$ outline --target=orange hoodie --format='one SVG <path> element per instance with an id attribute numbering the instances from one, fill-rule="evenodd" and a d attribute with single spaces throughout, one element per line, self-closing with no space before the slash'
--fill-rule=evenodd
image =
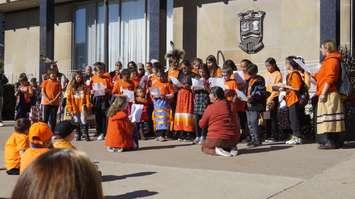
<path id="1" fill-rule="evenodd" d="M 317 79 L 317 95 L 319 96 L 321 93 L 324 87 L 325 83 L 328 83 L 330 86 L 328 92 L 328 93 L 332 92 L 336 92 L 336 84 L 338 79 L 340 75 L 340 71 L 341 55 L 339 52 L 333 52 L 335 53 L 331 53 L 326 57 L 325 58 L 321 64 L 320 70 L 315 75 L 316 81 Z"/>
<path id="2" fill-rule="evenodd" d="M 90 93 L 88 89 L 83 86 L 83 88 L 81 89 L 76 90 L 73 88 L 69 88 L 67 94 L 67 100 L 66 109 L 68 113 L 72 113 L 75 114 L 83 112 L 83 108 L 84 106 L 88 109 L 90 109 L 92 107 L 90 101 Z"/>
<path id="3" fill-rule="evenodd" d="M 118 112 L 109 118 L 108 122 L 107 133 L 105 141 L 106 146 L 114 148 L 120 148 L 129 149 L 133 148 L 133 138 L 132 136 L 134 128 L 133 124 L 129 121 L 127 113 L 120 111 L 122 112 Z"/>

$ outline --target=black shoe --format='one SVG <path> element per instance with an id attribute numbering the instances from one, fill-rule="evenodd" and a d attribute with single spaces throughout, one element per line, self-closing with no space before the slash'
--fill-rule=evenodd
<path id="1" fill-rule="evenodd" d="M 76 141 L 81 141 L 81 136 L 77 136 L 76 139 Z"/>
<path id="2" fill-rule="evenodd" d="M 254 142 L 249 142 L 248 141 L 247 146 L 251 146 L 254 145 Z"/>
<path id="3" fill-rule="evenodd" d="M 320 144 L 318 148 L 319 149 L 326 150 L 337 149 L 337 147 L 333 144 L 329 142 L 325 143 L 327 144 Z"/>

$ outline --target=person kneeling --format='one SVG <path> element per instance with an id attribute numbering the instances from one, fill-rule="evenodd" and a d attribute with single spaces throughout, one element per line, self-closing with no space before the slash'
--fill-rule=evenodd
<path id="1" fill-rule="evenodd" d="M 208 106 L 204 112 L 199 124 L 200 128 L 204 128 L 208 126 L 208 130 L 207 137 L 205 141 L 202 146 L 202 151 L 207 154 L 213 155 L 228 156 L 226 157 L 235 156 L 238 154 L 237 146 L 240 136 L 240 130 L 239 125 L 234 121 L 237 121 L 236 114 L 232 113 L 230 105 L 225 98 L 223 89 L 219 87 L 212 87 L 210 95 L 210 100 L 212 104 Z"/>
<path id="2" fill-rule="evenodd" d="M 108 152 L 122 152 L 123 150 L 127 150 L 136 149 L 136 147 L 133 138 L 134 125 L 129 121 L 128 115 L 126 111 L 128 105 L 127 96 L 117 96 L 115 100 L 111 106 L 108 111 L 108 117 L 109 117 L 106 137 L 105 144 Z"/>

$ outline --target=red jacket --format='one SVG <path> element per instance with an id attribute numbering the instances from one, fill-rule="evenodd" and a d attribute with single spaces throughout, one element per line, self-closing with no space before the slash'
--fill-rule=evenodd
<path id="1" fill-rule="evenodd" d="M 226 100 L 218 100 L 207 107 L 199 123 L 200 127 L 203 128 L 208 127 L 208 131 L 207 138 L 210 139 L 214 139 L 235 140 L 233 139 L 239 140 L 240 134 L 240 130 L 239 125 L 237 122 L 236 113 L 232 113 L 229 105 Z"/>

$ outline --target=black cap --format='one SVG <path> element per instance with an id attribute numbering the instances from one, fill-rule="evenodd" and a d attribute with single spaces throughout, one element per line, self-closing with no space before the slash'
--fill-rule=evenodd
<path id="1" fill-rule="evenodd" d="M 59 137 L 64 138 L 71 134 L 75 129 L 76 128 L 76 124 L 75 126 L 71 121 L 63 121 L 59 123 L 56 127 L 54 133 L 57 136 L 61 136 Z"/>

